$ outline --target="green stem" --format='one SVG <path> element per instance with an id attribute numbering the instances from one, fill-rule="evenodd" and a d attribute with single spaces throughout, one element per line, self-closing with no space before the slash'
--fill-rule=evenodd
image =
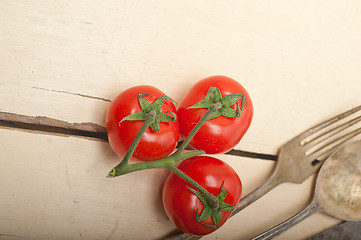
<path id="1" fill-rule="evenodd" d="M 210 193 L 203 187 L 195 181 L 190 177 L 173 165 L 169 165 L 168 168 L 170 170 L 189 183 L 203 194 L 206 198 L 213 209 L 217 209 L 219 206 L 219 201 L 215 196 Z"/>
<path id="2" fill-rule="evenodd" d="M 118 174 L 118 170 L 120 172 L 124 172 L 130 165 L 127 163 L 134 152 L 139 142 L 143 135 L 146 130 L 156 118 L 156 112 L 152 110 L 153 111 L 150 111 L 143 124 L 132 143 L 122 161 L 110 171 L 107 177 L 114 177 L 123 174 Z"/>
<path id="3" fill-rule="evenodd" d="M 205 114 L 199 121 L 186 138 L 178 149 L 175 154 L 181 154 L 181 153 L 189 143 L 194 136 L 203 124 L 209 119 L 212 114 L 222 107 L 219 102 L 218 102 L 210 106 L 210 107 Z"/>
<path id="4" fill-rule="evenodd" d="M 178 162 L 188 158 L 204 154 L 204 152 L 200 150 L 196 150 L 184 153 L 179 156 L 174 154 L 164 158 L 152 161 L 146 162 L 142 162 L 131 164 L 122 164 L 122 163 L 113 168 L 109 173 L 107 177 L 114 177 L 126 174 L 132 172 L 148 169 L 161 168 L 165 168 L 169 169 L 169 166 L 173 165 Z"/>

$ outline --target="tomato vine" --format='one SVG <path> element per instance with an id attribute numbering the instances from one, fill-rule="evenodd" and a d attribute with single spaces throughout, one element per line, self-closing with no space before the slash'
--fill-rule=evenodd
<path id="1" fill-rule="evenodd" d="M 205 151 L 196 149 L 189 151 L 184 151 L 186 147 L 204 123 L 210 120 L 221 116 L 229 118 L 240 118 L 247 99 L 244 94 L 229 94 L 222 96 L 221 91 L 216 87 L 210 87 L 207 92 L 206 96 L 198 102 L 187 108 L 190 109 L 206 109 L 205 113 L 195 125 L 175 152 L 165 157 L 155 160 L 145 162 L 129 163 L 129 161 L 147 129 L 150 128 L 154 131 L 160 131 L 159 123 L 165 122 L 168 123 L 175 121 L 177 117 L 176 113 L 169 111 L 165 115 L 161 110 L 165 100 L 173 101 L 172 99 L 164 95 L 156 99 L 153 103 L 149 103 L 144 97 L 153 97 L 148 94 L 139 94 L 138 99 L 141 110 L 125 117 L 117 124 L 120 124 L 125 121 L 144 121 L 134 139 L 120 163 L 110 170 L 107 177 L 112 178 L 133 172 L 147 169 L 162 168 L 168 169 L 175 174 L 189 183 L 193 187 L 187 187 L 190 192 L 197 196 L 202 203 L 204 207 L 200 215 L 197 209 L 194 217 L 197 222 L 203 222 L 212 217 L 213 224 L 203 224 L 203 225 L 215 230 L 221 222 L 221 212 L 230 212 L 234 209 L 233 205 L 224 202 L 227 192 L 223 181 L 219 194 L 212 194 L 196 181 L 182 171 L 177 167 L 177 163 L 190 158 L 202 155 Z M 241 100 L 241 105 L 238 104 L 239 100 Z M 236 109 L 230 107 L 235 105 Z"/>

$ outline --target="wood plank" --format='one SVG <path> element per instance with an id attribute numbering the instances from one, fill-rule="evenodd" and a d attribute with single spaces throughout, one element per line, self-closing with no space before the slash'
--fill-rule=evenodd
<path id="1" fill-rule="evenodd" d="M 107 143 L 98 141 L 91 141 L 78 138 L 60 137 L 50 135 L 25 133 L 17 131 L 1 130 L 1 151 L 4 152 L 2 159 L 0 190 L 1 194 L 0 203 L 1 215 L 0 222 L 1 234 L 23 238 L 50 239 L 88 238 L 107 239 L 123 238 L 128 239 L 149 237 L 155 239 L 172 227 L 162 210 L 159 200 L 160 184 L 165 178 L 165 171 L 143 172 L 112 180 L 106 178 L 107 170 L 116 164 L 118 159 L 111 151 Z M 142 232 L 136 231 L 135 226 L 147 226 L 154 225 L 157 229 Z"/>
<path id="2" fill-rule="evenodd" d="M 106 142 L 88 140 L 79 138 L 29 133 L 4 129 L 0 129 L 0 151 L 2 155 L 2 166 L 0 170 L 0 213 L 0 239 L 22 239 L 26 238 L 43 239 L 73 239 L 77 238 L 116 239 L 158 239 L 168 235 L 176 229 L 166 216 L 161 204 L 161 186 L 168 172 L 161 170 L 152 170 L 137 172 L 113 179 L 104 178 L 107 173 L 119 160 L 113 153 Z M 282 184 L 252 205 L 229 220 L 223 228 L 203 239 L 247 239 L 287 218 L 301 209 L 310 201 L 315 177 L 311 177 L 304 184 Z M 243 195 L 247 194 L 264 181 L 270 174 L 275 162 L 227 155 L 217 155 L 232 166 L 242 179 L 244 189 Z M 298 239 L 311 236 L 340 222 L 323 214 L 317 214 L 282 235 L 279 239 Z"/>
<path id="3" fill-rule="evenodd" d="M 222 74 L 235 78 L 248 89 L 256 109 L 252 127 L 235 150 L 241 157 L 229 154 L 220 156 L 235 168 L 243 180 L 245 195 L 266 179 L 275 163 L 254 158 L 274 158 L 280 146 L 302 131 L 348 109 L 360 105 L 361 25 L 361 2 L 325 0 L 317 1 L 209 1 L 118 1 L 114 0 L 81 2 L 68 0 L 50 1 L 2 0 L 0 6 L 0 121 L 5 129 L 0 129 L 1 166 L 0 171 L 0 239 L 71 239 L 75 238 L 120 239 L 158 239 L 175 230 L 164 213 L 159 200 L 161 185 L 167 173 L 158 170 L 136 173 L 112 180 L 105 179 L 104 175 L 118 161 L 105 141 L 92 141 L 96 139 L 105 139 L 105 115 L 110 102 L 120 92 L 129 87 L 140 84 L 151 84 L 161 89 L 178 102 L 195 81 L 211 75 Z M 304 207 L 310 199 L 314 177 L 299 185 L 285 183 L 230 220 L 223 228 L 205 239 L 248 239 L 288 217 Z M 278 239 L 299 239 L 308 237 L 340 222 L 321 213 L 311 217 L 284 234 Z M 125 187 L 131 183 L 130 198 L 126 198 Z M 141 215 L 133 215 L 139 213 L 138 204 L 143 204 Z M 28 129 L 28 133 L 12 129 Z M 147 227 L 140 231 L 138 226 Z"/>
<path id="4" fill-rule="evenodd" d="M 361 40 L 360 17 L 360 3 L 351 1 L 345 3 L 322 1 L 316 3 L 299 1 L 290 3 L 257 1 L 196 2 L 191 1 L 154 3 L 148 1 L 126 2 L 110 0 L 101 3 L 94 1 L 85 3 L 63 0 L 55 2 L 9 1 L 0 2 L 0 47 L 1 111 L 35 117 L 43 116 L 69 122 L 89 122 L 104 126 L 106 110 L 111 100 L 125 88 L 139 84 L 153 84 L 178 101 L 195 81 L 214 74 L 224 74 L 236 79 L 246 87 L 252 96 L 255 108 L 255 116 L 251 128 L 237 149 L 275 154 L 279 146 L 303 130 L 338 113 L 359 105 L 361 49 L 358 44 Z"/>

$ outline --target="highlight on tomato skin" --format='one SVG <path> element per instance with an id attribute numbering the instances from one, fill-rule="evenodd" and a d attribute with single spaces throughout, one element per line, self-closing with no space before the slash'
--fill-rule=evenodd
<path id="1" fill-rule="evenodd" d="M 240 117 L 234 118 L 230 118 L 222 116 L 206 121 L 198 131 L 190 142 L 189 145 L 195 149 L 202 150 L 209 154 L 215 154 L 228 152 L 238 144 L 250 126 L 253 116 L 253 103 L 246 89 L 237 81 L 231 78 L 224 76 L 219 75 L 206 78 L 195 83 L 192 87 L 181 100 L 177 106 L 178 118 L 180 126 L 180 133 L 182 138 L 187 137 L 195 125 L 202 118 L 208 109 L 194 109 L 189 107 L 204 99 L 210 87 L 214 87 L 218 88 L 223 96 L 231 94 L 243 94 L 245 98 L 244 105 Z M 243 100 L 240 99 L 236 102 L 241 106 Z M 236 110 L 236 104 L 229 107 Z"/>
<path id="2" fill-rule="evenodd" d="M 144 121 L 122 121 L 120 125 L 119 122 L 125 117 L 141 110 L 138 98 L 138 94 L 146 94 L 144 97 L 150 104 L 160 97 L 165 95 L 167 95 L 160 90 L 152 86 L 146 85 L 141 85 L 129 88 L 122 92 L 114 99 L 110 105 L 107 113 L 106 122 L 107 131 L 109 143 L 113 151 L 119 156 L 124 157 L 135 137 L 143 125 Z M 179 126 L 177 118 L 174 122 L 159 122 L 160 131 L 153 131 L 150 127 L 146 130 L 134 152 L 132 158 L 143 161 L 149 161 L 167 157 L 175 148 L 179 140 Z M 162 107 L 160 112 L 172 116 L 169 112 L 176 113 L 176 108 L 172 101 L 166 99 Z"/>
<path id="3" fill-rule="evenodd" d="M 204 225 L 206 224 L 212 225 L 213 221 L 211 218 L 203 222 L 196 222 L 195 217 L 198 208 L 198 213 L 201 214 L 203 210 L 203 205 L 200 199 L 188 189 L 191 185 L 174 173 L 170 173 L 165 182 L 162 195 L 163 205 L 166 212 L 171 221 L 182 231 L 194 235 L 206 235 L 220 228 L 227 220 L 230 216 L 231 212 L 221 212 L 221 221 L 217 228 L 213 229 Z M 181 161 L 177 166 L 178 168 L 198 183 L 213 195 L 219 194 L 221 190 L 222 182 L 227 192 L 224 202 L 234 206 L 238 203 L 241 197 L 242 189 L 242 184 L 240 178 L 232 167 L 226 163 L 216 158 L 207 156 L 197 156 Z"/>

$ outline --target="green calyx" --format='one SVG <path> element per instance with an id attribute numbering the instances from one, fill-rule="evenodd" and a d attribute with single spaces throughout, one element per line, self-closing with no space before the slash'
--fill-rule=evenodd
<path id="1" fill-rule="evenodd" d="M 141 111 L 131 114 L 123 118 L 119 123 L 119 125 L 124 121 L 145 121 L 148 116 L 152 114 L 153 121 L 150 125 L 151 129 L 154 131 L 159 131 L 159 122 L 172 122 L 176 120 L 176 114 L 172 112 L 168 111 L 168 112 L 171 116 L 168 115 L 160 112 L 161 109 L 166 99 L 170 100 L 174 102 L 174 100 L 173 100 L 167 96 L 162 96 L 157 99 L 151 104 L 143 97 L 146 96 L 151 96 L 147 94 L 139 94 L 138 97 L 139 102 L 141 109 Z"/>
<path id="2" fill-rule="evenodd" d="M 196 190 L 188 187 L 188 189 L 194 193 L 201 201 L 204 206 L 204 208 L 200 216 L 197 209 L 196 211 L 195 218 L 196 222 L 202 222 L 207 220 L 210 218 L 212 218 L 214 224 L 213 225 L 204 223 L 202 224 L 210 228 L 215 229 L 218 227 L 221 221 L 221 212 L 228 212 L 233 211 L 234 207 L 234 206 L 231 205 L 224 202 L 223 202 L 227 194 L 227 192 L 225 188 L 224 187 L 224 183 L 223 181 L 221 188 L 221 192 L 216 196 L 215 196 L 218 201 L 215 202 L 210 200 L 207 196 Z"/>
<path id="3" fill-rule="evenodd" d="M 231 94 L 223 96 L 218 88 L 214 87 L 210 87 L 204 99 L 193 105 L 188 109 L 208 108 L 206 109 L 215 108 L 216 110 L 209 117 L 207 120 L 215 118 L 219 116 L 222 116 L 231 118 L 235 118 L 240 117 L 243 110 L 246 99 L 243 94 Z M 236 103 L 236 110 L 229 107 Z M 238 100 L 242 99 L 241 108 L 239 105 Z"/>

